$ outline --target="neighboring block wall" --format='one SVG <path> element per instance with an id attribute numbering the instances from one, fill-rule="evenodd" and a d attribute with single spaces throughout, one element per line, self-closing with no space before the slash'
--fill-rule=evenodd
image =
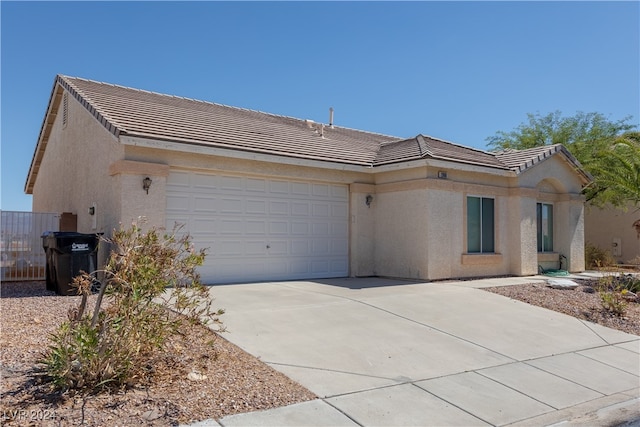
<path id="1" fill-rule="evenodd" d="M 637 263 L 640 259 L 640 232 L 633 224 L 640 224 L 640 212 L 639 208 L 629 204 L 626 210 L 613 208 L 611 205 L 604 208 L 599 208 L 591 206 L 586 208 L 585 219 L 585 239 L 587 244 L 591 244 L 596 246 L 603 250 L 608 250 L 618 263 L 629 263 L 632 261 Z"/>

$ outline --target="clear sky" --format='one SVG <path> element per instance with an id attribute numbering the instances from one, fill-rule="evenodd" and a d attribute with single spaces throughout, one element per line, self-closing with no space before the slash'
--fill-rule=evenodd
<path id="1" fill-rule="evenodd" d="M 565 116 L 581 112 L 600 112 L 614 121 L 633 115 L 632 124 L 640 123 L 640 2 L 248 2 L 1 2 L 1 209 L 31 211 L 31 197 L 24 194 L 25 181 L 56 73 L 327 123 L 329 106 L 335 108 L 334 124 L 402 137 L 424 134 L 478 148 L 486 148 L 486 138 L 501 130 L 510 131 L 526 120 L 526 113 L 546 114 L 559 109 Z"/>

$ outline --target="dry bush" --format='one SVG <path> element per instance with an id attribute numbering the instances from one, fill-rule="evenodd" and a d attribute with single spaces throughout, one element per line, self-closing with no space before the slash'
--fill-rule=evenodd
<path id="1" fill-rule="evenodd" d="M 93 277 L 86 273 L 74 279 L 74 284 L 83 297 L 79 307 L 69 313 L 70 320 L 62 324 L 52 337 L 52 344 L 42 360 L 48 377 L 57 389 L 95 391 L 107 387 L 121 387 L 145 381 L 153 371 L 154 359 L 161 356 L 164 344 L 171 335 L 179 332 L 187 335 L 189 326 L 198 323 L 214 323 L 219 331 L 223 330 L 219 317 L 224 311 L 211 309 L 212 300 L 208 289 L 200 283 L 196 267 L 203 265 L 205 250 L 195 251 L 188 235 L 178 236 L 176 227 L 171 234 L 162 234 L 155 228 L 145 232 L 135 223 L 131 228 L 117 230 L 108 242 L 114 247 L 104 273 L 105 279 L 102 283 L 92 315 L 88 314 L 86 304 Z M 172 316 L 171 310 L 185 316 Z M 168 287 L 173 288 L 171 293 L 165 292 Z M 101 304 L 104 296 L 108 304 Z"/>
<path id="2" fill-rule="evenodd" d="M 604 250 L 596 246 L 588 243 L 585 247 L 585 261 L 587 268 L 595 269 L 599 269 L 611 267 L 615 265 L 616 261 L 608 250 Z"/>

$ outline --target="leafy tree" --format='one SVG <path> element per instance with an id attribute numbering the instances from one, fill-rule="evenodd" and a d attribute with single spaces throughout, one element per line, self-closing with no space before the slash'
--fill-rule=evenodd
<path id="1" fill-rule="evenodd" d="M 602 160 L 592 163 L 590 172 L 597 177 L 599 186 L 595 189 L 598 198 L 617 206 L 624 206 L 630 202 L 636 206 L 640 206 L 640 132 L 627 132 L 616 139 L 610 148 L 595 154 Z"/>
<path id="2" fill-rule="evenodd" d="M 600 113 L 579 113 L 570 117 L 563 117 L 560 111 L 555 111 L 544 116 L 528 113 L 528 122 L 520 124 L 515 130 L 509 132 L 499 131 L 493 136 L 486 138 L 490 150 L 525 149 L 548 145 L 563 144 L 594 178 L 594 182 L 583 190 L 589 203 L 600 206 L 609 203 L 619 207 L 624 206 L 629 202 L 640 205 L 640 133 L 631 131 L 637 127 L 629 123 L 631 116 L 613 122 Z"/>

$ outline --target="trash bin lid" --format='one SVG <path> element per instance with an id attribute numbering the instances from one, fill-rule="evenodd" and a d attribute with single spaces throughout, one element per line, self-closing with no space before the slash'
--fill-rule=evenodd
<path id="1" fill-rule="evenodd" d="M 49 240 L 49 246 L 65 253 L 83 253 L 92 252 L 97 249 L 99 238 L 97 234 L 86 234 L 75 232 L 53 232 L 47 236 Z"/>

